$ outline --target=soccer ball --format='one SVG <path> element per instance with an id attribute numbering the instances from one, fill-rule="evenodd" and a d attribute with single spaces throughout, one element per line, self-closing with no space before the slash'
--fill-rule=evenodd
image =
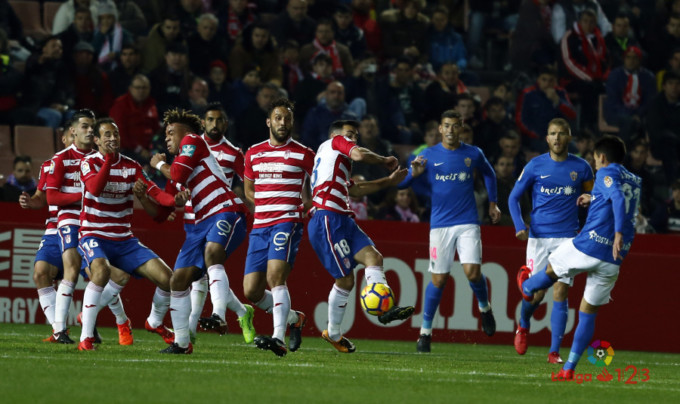
<path id="1" fill-rule="evenodd" d="M 366 286 L 362 291 L 360 297 L 361 305 L 364 311 L 370 315 L 379 316 L 383 314 L 393 307 L 394 303 L 394 299 L 392 291 L 387 285 L 379 283 L 374 283 Z"/>

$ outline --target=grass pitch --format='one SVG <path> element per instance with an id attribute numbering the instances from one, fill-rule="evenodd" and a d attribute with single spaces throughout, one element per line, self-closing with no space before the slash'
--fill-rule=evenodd
<path id="1" fill-rule="evenodd" d="M 215 334 L 201 333 L 192 355 L 184 356 L 161 355 L 157 352 L 166 346 L 158 336 L 139 329 L 134 330 L 135 344 L 127 347 L 117 345 L 117 331 L 112 328 L 100 328 L 104 342 L 96 352 L 78 352 L 75 345 L 60 345 L 41 342 L 49 333 L 47 325 L 0 324 L 0 400 L 5 403 L 119 402 L 172 403 L 178 402 L 283 403 L 386 403 L 553 402 L 676 402 L 680 394 L 680 355 L 623 351 L 616 351 L 614 360 L 607 369 L 614 379 L 606 383 L 595 379 L 603 370 L 591 364 L 584 357 L 576 373 L 592 374 L 593 382 L 552 382 L 550 373 L 559 371 L 559 366 L 546 364 L 546 348 L 532 346 L 526 355 L 519 357 L 512 346 L 500 346 L 432 343 L 432 354 L 416 354 L 414 342 L 355 340 L 357 353 L 341 355 L 319 337 L 305 336 L 301 349 L 282 358 L 243 343 L 241 335 L 232 334 L 220 337 Z M 635 366 L 639 372 L 630 379 L 638 384 L 625 384 L 632 374 L 632 367 L 625 371 L 626 366 Z M 649 369 L 649 381 L 643 382 L 642 368 Z M 74 326 L 72 335 L 76 340 L 81 329 Z M 622 380 L 618 381 L 617 368 L 621 368 Z"/>

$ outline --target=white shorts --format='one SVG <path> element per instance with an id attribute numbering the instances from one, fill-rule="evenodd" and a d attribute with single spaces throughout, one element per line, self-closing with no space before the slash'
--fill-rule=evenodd
<path id="1" fill-rule="evenodd" d="M 532 274 L 541 270 L 547 266 L 549 255 L 559 247 L 564 242 L 573 239 L 571 238 L 529 238 L 527 243 L 526 256 L 526 265 L 532 272 Z M 573 278 L 569 277 L 559 278 L 559 282 L 572 286 L 573 284 Z"/>
<path id="2" fill-rule="evenodd" d="M 588 273 L 583 297 L 587 303 L 596 306 L 600 306 L 609 302 L 611 293 L 619 273 L 619 265 L 600 260 L 585 254 L 575 248 L 571 240 L 560 245 L 548 258 L 555 274 L 560 277 L 572 277 L 580 273 L 584 272 Z"/>
<path id="3" fill-rule="evenodd" d="M 430 261 L 429 272 L 440 274 L 445 274 L 450 273 L 454 261 L 456 250 L 458 253 L 459 261 L 463 264 L 481 264 L 482 247 L 481 240 L 481 234 L 479 225 L 469 224 L 441 228 L 431 229 L 430 234 Z"/>

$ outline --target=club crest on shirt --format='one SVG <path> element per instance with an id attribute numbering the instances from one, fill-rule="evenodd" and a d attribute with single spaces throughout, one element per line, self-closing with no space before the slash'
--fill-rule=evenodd
<path id="1" fill-rule="evenodd" d="M 290 151 L 288 150 L 286 150 L 284 154 L 284 159 L 289 159 L 290 155 Z"/>
<path id="2" fill-rule="evenodd" d="M 348 270 L 350 267 L 350 261 L 346 256 L 343 260 L 344 267 L 345 266 Z"/>
<path id="3" fill-rule="evenodd" d="M 127 168 L 123 168 L 121 175 L 125 180 L 128 176 L 129 175 L 128 172 Z"/>
<path id="4" fill-rule="evenodd" d="M 471 166 L 471 162 L 472 162 L 471 158 L 468 157 L 464 159 L 464 162 L 467 167 L 470 167 Z"/>
<path id="5" fill-rule="evenodd" d="M 81 171 L 83 175 L 87 175 L 91 170 L 90 166 L 88 162 L 83 161 L 81 164 Z"/>
<path id="6" fill-rule="evenodd" d="M 570 173 L 570 177 L 572 181 L 576 181 L 578 177 L 578 176 L 577 172 L 573 171 Z"/>
<path id="7" fill-rule="evenodd" d="M 192 145 L 183 145 L 182 148 L 180 155 L 181 156 L 183 156 L 192 157 L 196 149 L 196 146 Z"/>
<path id="8" fill-rule="evenodd" d="M 611 186 L 613 183 L 613 181 L 611 177 L 609 176 L 605 176 L 603 180 L 606 187 L 611 187 Z"/>

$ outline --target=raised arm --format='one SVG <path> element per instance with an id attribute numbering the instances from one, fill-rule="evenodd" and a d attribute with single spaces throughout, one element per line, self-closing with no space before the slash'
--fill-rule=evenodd
<path id="1" fill-rule="evenodd" d="M 385 188 L 398 185 L 401 182 L 407 177 L 408 170 L 404 168 L 401 169 L 397 168 L 389 176 L 370 181 L 355 182 L 354 186 L 349 188 L 349 195 L 353 197 L 361 197 L 378 191 Z"/>

